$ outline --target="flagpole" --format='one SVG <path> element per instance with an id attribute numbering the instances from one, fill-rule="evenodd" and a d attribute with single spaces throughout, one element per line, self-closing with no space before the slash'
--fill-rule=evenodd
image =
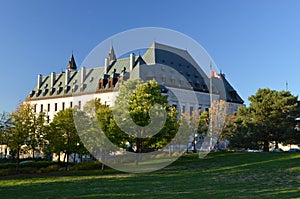
<path id="1" fill-rule="evenodd" d="M 213 72 L 212 68 L 212 64 L 210 61 L 210 74 L 211 72 L 210 81 L 210 107 L 212 104 L 212 70 Z"/>
<path id="2" fill-rule="evenodd" d="M 212 88 L 213 88 L 212 85 L 212 77 L 213 79 L 212 75 L 213 77 L 212 72 L 213 72 L 212 68 L 212 64 L 210 61 L 210 74 L 211 72 L 210 79 L 210 109 L 212 114 Z M 212 148 L 212 115 L 211 113 L 210 116 L 210 120 L 209 129 L 210 137 L 209 150 L 213 149 Z"/>

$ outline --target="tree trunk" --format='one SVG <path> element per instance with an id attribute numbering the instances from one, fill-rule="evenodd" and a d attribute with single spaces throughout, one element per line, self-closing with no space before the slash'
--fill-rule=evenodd
<path id="1" fill-rule="evenodd" d="M 264 142 L 263 149 L 263 151 L 268 152 L 269 150 L 269 143 L 266 139 Z"/>
<path id="2" fill-rule="evenodd" d="M 6 160 L 7 156 L 7 148 L 8 148 L 6 144 L 5 151 L 5 156 L 4 156 Z"/>
<path id="3" fill-rule="evenodd" d="M 18 173 L 19 169 L 19 160 L 20 154 L 20 150 L 18 147 L 17 152 L 16 165 L 16 170 Z"/>
<path id="4" fill-rule="evenodd" d="M 34 159 L 35 158 L 34 153 L 34 149 L 32 150 L 33 154 L 32 152 L 32 158 Z"/>
<path id="5" fill-rule="evenodd" d="M 105 164 L 104 164 L 106 160 L 106 154 L 105 151 L 103 155 L 102 153 L 101 162 L 101 174 L 103 175 L 104 174 Z"/>
<path id="6" fill-rule="evenodd" d="M 278 141 L 275 141 L 275 149 L 278 149 L 279 148 L 278 143 Z"/>
<path id="7" fill-rule="evenodd" d="M 140 158 L 140 154 L 139 154 L 141 151 L 141 143 L 140 139 L 142 138 L 137 138 L 137 147 L 136 152 L 135 165 L 138 166 Z"/>
<path id="8" fill-rule="evenodd" d="M 69 169 L 69 153 L 66 153 L 67 164 L 66 165 L 66 171 L 70 170 Z"/>

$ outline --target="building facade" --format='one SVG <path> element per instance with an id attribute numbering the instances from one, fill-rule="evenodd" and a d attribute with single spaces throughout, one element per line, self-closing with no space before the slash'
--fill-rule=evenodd
<path id="1" fill-rule="evenodd" d="M 132 53 L 124 58 L 117 58 L 112 46 L 104 62 L 104 66 L 100 67 L 90 68 L 82 67 L 78 70 L 73 54 L 65 71 L 58 73 L 52 72 L 49 76 L 38 75 L 37 83 L 26 99 L 27 102 L 34 104 L 36 112 L 45 111 L 49 122 L 53 119 L 56 113 L 67 108 L 77 106 L 81 109 L 87 101 L 96 98 L 100 98 L 102 103 L 110 106 L 114 106 L 114 102 L 118 93 L 118 87 L 124 81 L 130 78 L 139 78 L 145 81 L 155 79 L 160 85 L 162 93 L 168 95 L 168 100 L 170 104 L 178 107 L 180 112 L 190 114 L 194 111 L 202 111 L 210 107 L 211 98 L 224 100 L 229 103 L 229 108 L 228 112 L 233 113 L 239 106 L 243 105 L 243 101 L 234 88 L 229 83 L 226 79 L 224 74 L 220 74 L 213 76 L 206 75 L 187 51 L 155 42 L 145 51 L 144 55 L 136 55 Z"/>

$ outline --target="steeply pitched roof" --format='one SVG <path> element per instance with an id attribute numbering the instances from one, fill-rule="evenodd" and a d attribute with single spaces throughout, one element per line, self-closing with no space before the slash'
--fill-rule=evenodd
<path id="1" fill-rule="evenodd" d="M 113 46 L 111 46 L 108 56 L 109 62 L 115 61 L 116 59 L 116 57 Z"/>
<path id="2" fill-rule="evenodd" d="M 77 67 L 73 54 L 73 52 L 68 63 L 67 69 L 70 70 L 77 70 Z"/>
<path id="3" fill-rule="evenodd" d="M 142 77 L 142 72 L 139 68 L 143 66 L 149 67 L 150 71 L 152 70 L 158 78 L 164 79 L 165 85 L 170 87 L 170 85 L 176 87 L 178 84 L 180 88 L 185 88 L 180 86 L 181 81 L 178 75 L 174 76 L 174 70 L 179 72 L 184 77 L 194 91 L 210 93 L 210 79 L 187 51 L 154 42 L 142 56 L 134 56 L 134 66 L 139 70 L 133 70 L 131 76 L 134 77 Z M 112 46 L 108 56 L 109 59 L 113 59 L 106 74 L 105 75 L 104 67 L 89 69 L 83 69 L 76 71 L 77 68 L 73 54 L 70 59 L 68 66 L 69 72 L 64 72 L 55 75 L 54 85 L 51 85 L 51 76 L 44 76 L 39 90 L 37 86 L 36 86 L 31 93 L 28 98 L 33 100 L 43 98 L 48 98 L 64 96 L 69 96 L 79 94 L 92 93 L 97 91 L 98 87 L 98 80 L 110 77 L 116 78 L 120 75 L 128 74 L 130 67 L 130 58 L 128 57 L 120 59 L 117 59 Z M 225 78 L 225 75 L 221 74 L 222 79 L 213 78 L 213 93 L 220 94 L 222 100 L 240 103 L 244 102 L 234 89 Z M 81 81 L 81 76 L 82 70 L 85 70 L 85 79 Z M 68 81 L 66 83 L 66 76 L 69 75 Z M 150 69 L 153 67 L 157 69 Z"/>

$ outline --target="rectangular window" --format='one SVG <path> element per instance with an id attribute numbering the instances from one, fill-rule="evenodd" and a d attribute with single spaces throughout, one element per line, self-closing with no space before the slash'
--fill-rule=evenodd
<path id="1" fill-rule="evenodd" d="M 73 103 L 71 101 L 70 103 L 70 108 L 72 108 L 73 107 Z"/>
<path id="2" fill-rule="evenodd" d="M 48 104 L 48 109 L 47 109 L 49 113 L 50 109 L 50 104 Z"/>
<path id="3" fill-rule="evenodd" d="M 36 109 L 37 105 L 35 103 L 34 107 L 34 111 L 36 114 Z"/>
<path id="4" fill-rule="evenodd" d="M 65 102 L 62 102 L 62 110 L 65 110 Z"/>
<path id="5" fill-rule="evenodd" d="M 202 110 L 202 106 L 203 105 L 199 104 L 198 111 L 199 114 L 201 114 Z"/>
<path id="6" fill-rule="evenodd" d="M 55 103 L 55 111 L 57 111 L 57 103 Z"/>
<path id="7" fill-rule="evenodd" d="M 43 104 L 41 104 L 40 107 L 40 112 L 43 112 Z"/>
<path id="8" fill-rule="evenodd" d="M 186 106 L 182 105 L 182 113 L 185 113 L 185 107 Z"/>
<path id="9" fill-rule="evenodd" d="M 81 101 L 78 101 L 78 106 L 80 110 L 81 108 Z"/>
<path id="10" fill-rule="evenodd" d="M 193 114 L 193 106 L 190 106 L 190 116 L 194 115 Z"/>

